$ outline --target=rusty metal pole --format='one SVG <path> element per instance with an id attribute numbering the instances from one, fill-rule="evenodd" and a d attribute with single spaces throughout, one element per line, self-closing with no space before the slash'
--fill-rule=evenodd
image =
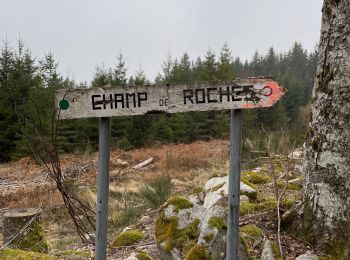
<path id="1" fill-rule="evenodd" d="M 109 179 L 109 174 L 110 152 L 110 136 L 111 132 L 110 127 L 110 117 L 101 117 L 99 123 L 99 145 L 98 149 L 99 153 L 98 164 L 98 181 L 97 194 L 96 231 L 95 254 L 95 260 L 106 260 L 107 237 L 108 203 Z"/>
<path id="2" fill-rule="evenodd" d="M 241 151 L 242 122 L 242 110 L 236 109 L 231 111 L 230 132 L 229 177 L 228 205 L 228 221 L 227 238 L 226 255 L 226 259 L 231 260 L 238 260 L 239 245 L 240 241 L 239 236 L 239 217 L 240 195 L 240 173 Z"/>

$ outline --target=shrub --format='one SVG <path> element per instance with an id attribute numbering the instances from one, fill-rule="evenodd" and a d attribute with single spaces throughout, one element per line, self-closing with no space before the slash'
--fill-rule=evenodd
<path id="1" fill-rule="evenodd" d="M 157 208 L 167 201 L 171 194 L 171 191 L 172 187 L 170 178 L 166 177 L 161 177 L 152 181 L 147 184 L 142 184 L 139 188 L 139 194 L 144 201 L 150 206 L 155 209 Z"/>

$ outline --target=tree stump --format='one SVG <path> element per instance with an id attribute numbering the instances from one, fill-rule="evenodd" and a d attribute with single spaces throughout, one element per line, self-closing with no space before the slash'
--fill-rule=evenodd
<path id="1" fill-rule="evenodd" d="M 41 217 L 42 213 L 41 209 L 37 208 L 16 208 L 7 210 L 4 214 L 3 231 L 3 235 L 4 245 L 6 242 L 8 247 L 39 252 L 48 252 L 48 246 Z"/>

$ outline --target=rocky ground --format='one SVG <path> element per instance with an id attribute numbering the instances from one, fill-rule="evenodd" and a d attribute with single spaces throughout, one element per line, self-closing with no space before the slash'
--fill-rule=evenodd
<path id="1" fill-rule="evenodd" d="M 212 192 L 225 198 L 228 189 L 219 183 L 216 187 L 206 188 L 208 179 L 221 181 L 228 172 L 227 156 L 228 152 L 226 139 L 207 142 L 197 142 L 187 145 L 171 145 L 128 151 L 114 150 L 111 154 L 111 163 L 109 225 L 108 239 L 111 247 L 108 251 L 108 259 L 144 259 L 146 251 L 152 259 L 160 259 L 157 243 L 161 241 L 156 230 L 156 222 L 161 213 L 158 208 L 153 207 L 140 197 L 140 186 L 163 177 L 171 178 L 172 188 L 171 195 L 189 199 L 191 203 L 201 207 L 207 204 Z M 49 243 L 49 255 L 62 259 L 90 259 L 93 254 L 93 247 L 82 244 L 66 211 L 60 195 L 57 191 L 55 185 L 43 168 L 27 157 L 19 161 L 0 166 L 0 206 L 2 214 L 7 208 L 30 207 L 42 207 L 46 233 Z M 254 196 L 246 191 L 241 191 L 241 214 L 240 221 L 241 233 L 246 242 L 249 255 L 254 259 L 260 259 L 267 238 L 271 242 L 276 253 L 276 235 L 277 225 L 275 191 L 268 163 L 267 158 L 242 165 L 242 186 L 246 185 L 255 191 Z M 61 159 L 62 168 L 66 178 L 87 203 L 94 207 L 96 193 L 97 153 L 88 155 L 64 155 Z M 302 177 L 298 167 L 301 154 L 294 154 L 290 167 L 288 188 L 281 204 L 282 214 L 291 208 L 301 197 L 301 185 Z M 287 233 L 281 233 L 281 240 L 286 259 L 292 259 L 313 249 L 308 244 Z M 274 163 L 277 187 L 282 190 L 286 167 L 282 157 L 276 159 Z M 131 230 L 137 238 L 141 232 L 140 238 L 131 243 L 118 242 L 117 236 Z M 150 163 L 138 168 L 134 166 L 151 158 Z"/>

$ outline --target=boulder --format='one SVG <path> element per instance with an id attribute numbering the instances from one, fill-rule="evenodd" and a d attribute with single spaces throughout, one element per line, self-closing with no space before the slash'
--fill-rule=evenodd
<path id="1" fill-rule="evenodd" d="M 204 201 L 204 207 L 209 208 L 214 205 L 220 200 L 224 197 L 228 197 L 228 176 L 223 176 L 225 177 L 216 177 L 212 178 L 205 184 L 204 189 L 205 196 Z M 246 195 L 249 199 L 250 201 L 254 201 L 257 197 L 257 193 L 255 189 L 247 184 L 241 181 L 240 184 L 240 194 L 242 195 Z"/>
<path id="2" fill-rule="evenodd" d="M 205 185 L 203 191 L 205 195 L 203 205 L 192 197 L 188 199 L 184 197 L 177 196 L 169 199 L 161 208 L 159 216 L 156 222 L 156 237 L 161 259 L 169 260 L 182 259 L 191 259 L 192 255 L 200 254 L 201 259 L 225 259 L 226 252 L 227 212 L 228 176 L 216 177 L 209 180 Z M 240 252 L 240 259 L 248 259 L 247 247 L 241 237 Z M 241 182 L 241 193 L 247 194 L 256 192 L 253 188 Z"/>

